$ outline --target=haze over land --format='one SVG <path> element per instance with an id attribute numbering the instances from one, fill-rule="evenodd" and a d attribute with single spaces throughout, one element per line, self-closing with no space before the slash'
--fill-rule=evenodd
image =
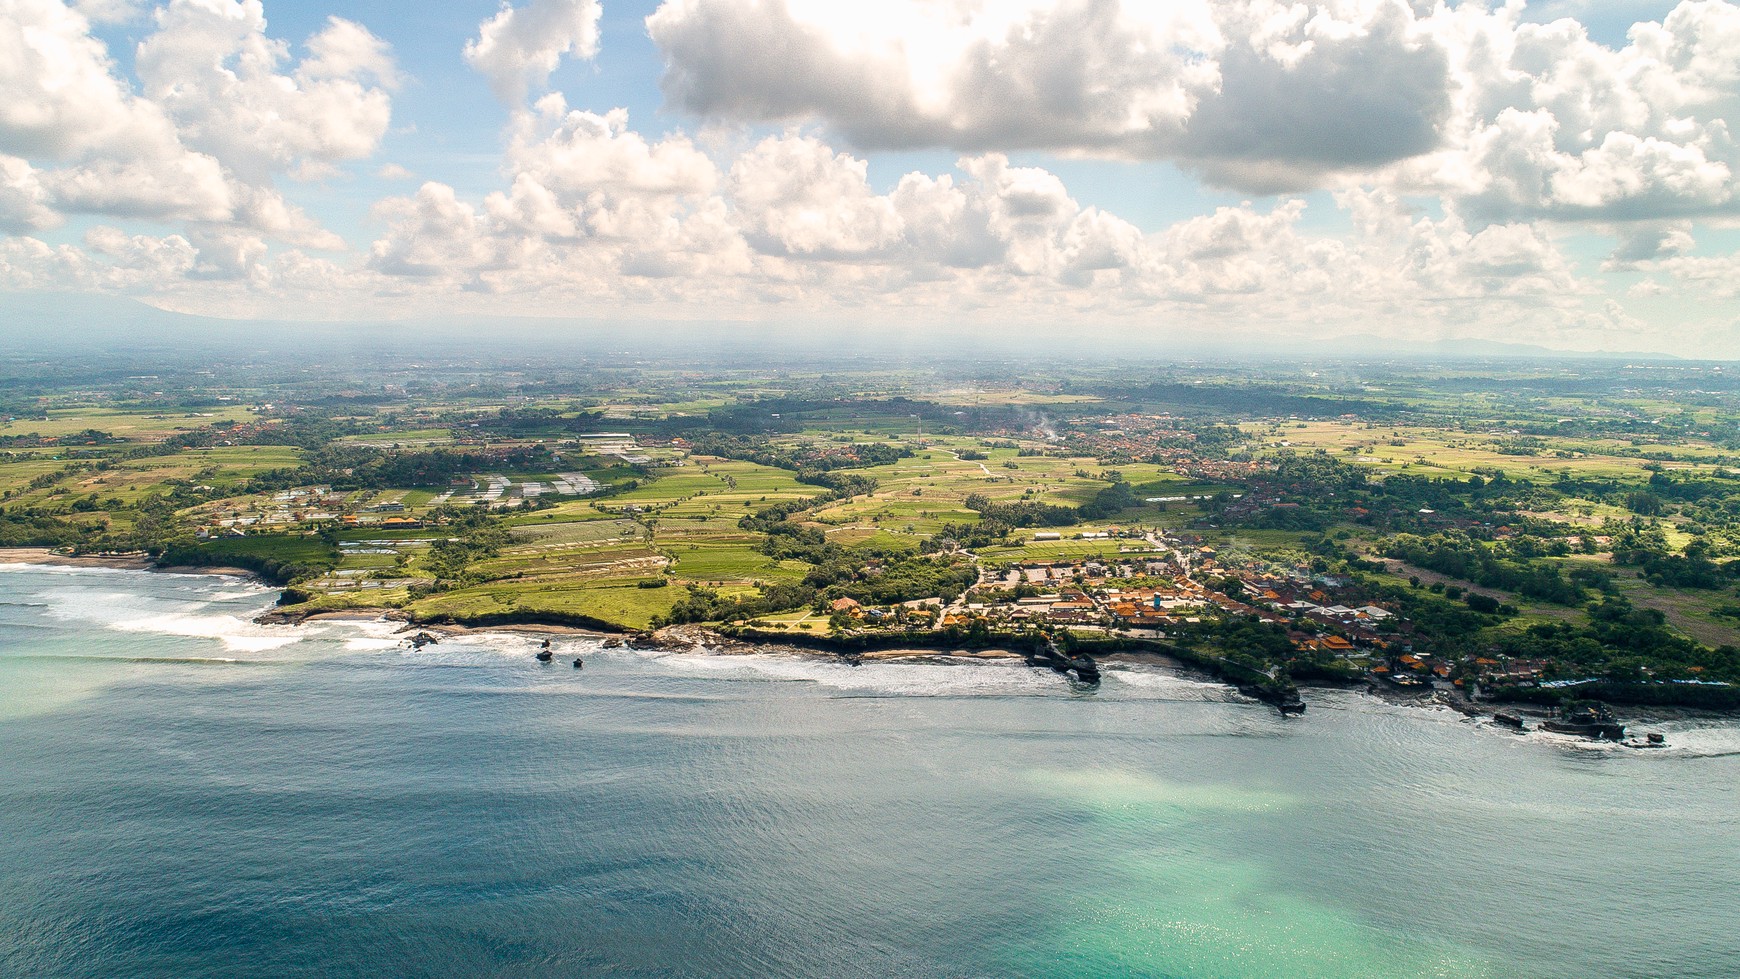
<path id="1" fill-rule="evenodd" d="M 68 343 L 125 322 L 169 334 L 181 321 L 133 314 L 130 303 L 224 320 L 486 325 L 499 316 L 531 320 L 526 329 L 657 332 L 727 345 L 743 334 L 831 336 L 901 327 L 916 345 L 953 335 L 1100 349 L 1394 344 L 1431 353 L 1439 341 L 1499 341 L 1581 351 L 1651 351 L 1693 357 L 1739 357 L 1734 169 L 1740 159 L 1728 122 L 1740 93 L 1740 8 L 1731 3 L 1242 3 L 896 2 L 866 6 L 811 0 L 533 0 L 515 5 L 103 0 L 3 0 L 0 28 L 0 326 Z"/>

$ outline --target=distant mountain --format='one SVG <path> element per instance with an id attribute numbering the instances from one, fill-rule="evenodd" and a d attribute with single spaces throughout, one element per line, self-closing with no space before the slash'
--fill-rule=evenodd
<path id="1" fill-rule="evenodd" d="M 1339 342 L 1349 347 L 1367 353 L 1445 358 L 1510 358 L 1648 360 L 1682 360 L 1686 358 L 1664 353 L 1639 351 L 1570 351 L 1533 344 L 1514 343 L 1479 339 L 1444 339 L 1426 342 L 1357 334 Z"/>
<path id="2" fill-rule="evenodd" d="M 0 335 L 16 353 L 47 353 L 87 349 L 96 344 L 133 349 L 175 348 L 210 343 L 215 334 L 260 337 L 260 330 L 277 324 L 246 323 L 165 311 L 125 297 L 54 293 L 19 293 L 6 295 L 0 317 Z"/>
<path id="3" fill-rule="evenodd" d="M 806 356 L 1028 356 L 1083 360 L 1115 350 L 1123 357 L 1330 361 L 1390 357 L 1454 360 L 1495 358 L 1678 361 L 1685 358 L 1653 351 L 1568 351 L 1532 344 L 1473 339 L 1413 340 L 1362 334 L 1320 340 L 1290 335 L 1211 333 L 1157 327 L 1149 332 L 1078 326 L 1014 329 L 970 325 L 891 327 L 793 319 L 746 321 L 453 316 L 413 321 L 302 322 L 221 319 L 166 311 L 129 298 L 83 294 L 13 293 L 0 298 L 0 342 L 25 355 L 87 350 L 94 345 L 135 351 L 202 349 L 220 343 L 233 352 L 276 350 L 292 335 L 298 344 L 362 348 L 475 351 L 480 336 L 496 347 L 588 349 L 606 351 L 693 352 L 698 358 L 763 349 L 797 359 Z"/>

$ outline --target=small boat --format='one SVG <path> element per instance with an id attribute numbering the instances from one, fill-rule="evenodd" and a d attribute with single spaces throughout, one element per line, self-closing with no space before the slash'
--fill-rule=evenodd
<path id="1" fill-rule="evenodd" d="M 539 662 L 548 663 L 553 660 L 553 653 L 547 646 L 541 649 L 536 655 L 536 658 Z"/>

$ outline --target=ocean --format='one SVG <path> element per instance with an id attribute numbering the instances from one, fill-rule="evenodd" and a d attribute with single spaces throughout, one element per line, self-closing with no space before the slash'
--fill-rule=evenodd
<path id="1" fill-rule="evenodd" d="M 1308 713 L 1288 720 L 1217 685 L 1148 667 L 1113 667 L 1094 693 L 1016 663 L 917 661 L 849 665 L 778 653 L 731 656 L 604 650 L 588 639 L 558 638 L 554 664 L 536 663 L 530 637 L 479 634 L 412 651 L 382 622 L 253 625 L 274 593 L 236 578 L 9 565 L 0 568 L 0 977 L 1130 976 L 1173 977 L 1723 977 L 1740 972 L 1740 723 L 1724 718 L 1645 718 L 1672 746 L 1651 752 L 1512 733 L 1444 711 L 1395 706 L 1354 691 L 1307 691 Z"/>

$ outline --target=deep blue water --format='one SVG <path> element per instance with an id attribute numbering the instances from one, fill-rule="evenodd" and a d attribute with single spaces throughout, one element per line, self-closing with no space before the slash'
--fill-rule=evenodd
<path id="1" fill-rule="evenodd" d="M 0 570 L 0 976 L 1260 976 L 1725 977 L 1740 975 L 1740 729 L 1718 720 L 1663 720 L 1673 749 L 1648 753 L 1512 736 L 1446 713 L 1387 706 L 1352 693 L 1318 694 L 1306 717 L 1289 721 L 1210 686 L 1143 667 L 1112 671 L 1098 694 L 1075 694 L 1053 676 L 1002 663 L 886 663 L 854 668 L 802 658 L 647 655 L 560 639 L 561 654 L 585 653 L 586 670 L 534 662 L 531 639 L 491 635 L 409 651 L 380 624 L 322 623 L 296 630 L 251 625 L 271 594 L 226 578 L 17 567 Z"/>

